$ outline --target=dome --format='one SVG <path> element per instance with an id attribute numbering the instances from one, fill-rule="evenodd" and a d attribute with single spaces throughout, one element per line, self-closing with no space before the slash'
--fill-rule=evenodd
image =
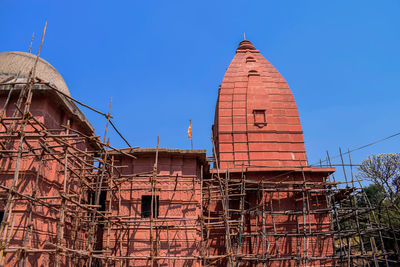
<path id="1" fill-rule="evenodd" d="M 19 73 L 19 78 L 27 78 L 34 64 L 36 57 L 36 55 L 24 52 L 12 51 L 8 52 L 4 52 L 0 53 L 0 76 L 17 76 Z M 64 80 L 59 72 L 49 63 L 40 57 L 36 69 L 36 77 L 50 82 L 55 85 L 58 90 L 67 95 L 70 96 L 69 90 Z"/>

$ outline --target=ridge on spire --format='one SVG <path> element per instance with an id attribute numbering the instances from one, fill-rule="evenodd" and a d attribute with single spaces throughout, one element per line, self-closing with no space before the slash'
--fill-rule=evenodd
<path id="1" fill-rule="evenodd" d="M 236 52 L 241 51 L 251 50 L 255 51 L 256 49 L 252 43 L 248 40 L 244 40 L 240 42 L 238 47 L 236 51 Z"/>

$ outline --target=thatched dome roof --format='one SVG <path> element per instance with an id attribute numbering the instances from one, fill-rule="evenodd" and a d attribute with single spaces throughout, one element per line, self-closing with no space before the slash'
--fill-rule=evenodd
<path id="1" fill-rule="evenodd" d="M 36 55 L 24 52 L 12 51 L 8 52 L 4 52 L 0 53 L 0 76 L 12 76 L 20 78 L 27 78 L 29 74 L 33 67 L 36 57 Z M 58 90 L 70 96 L 68 88 L 64 80 L 61 75 L 51 64 L 44 60 L 45 59 L 40 58 L 37 65 L 36 70 L 35 76 L 39 78 L 47 81 L 55 85 Z"/>

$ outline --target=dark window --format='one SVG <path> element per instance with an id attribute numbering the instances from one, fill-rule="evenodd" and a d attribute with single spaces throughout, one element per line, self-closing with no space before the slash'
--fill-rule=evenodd
<path id="1" fill-rule="evenodd" d="M 260 75 L 257 70 L 251 70 L 248 72 L 248 76 L 260 76 Z"/>
<path id="2" fill-rule="evenodd" d="M 259 110 L 253 110 L 254 119 L 254 123 L 257 127 L 261 128 L 267 125 L 266 120 L 265 110 L 257 109 Z"/>
<path id="3" fill-rule="evenodd" d="M 4 211 L 0 211 L 0 224 L 3 220 L 4 216 Z"/>
<path id="4" fill-rule="evenodd" d="M 151 208 L 152 196 L 150 195 L 143 195 L 141 201 L 141 217 L 144 218 L 150 218 L 151 216 Z M 157 218 L 159 213 L 159 196 L 154 196 L 153 203 L 153 210 L 152 208 L 153 214 L 153 218 Z"/>
<path id="5" fill-rule="evenodd" d="M 255 58 L 253 57 L 247 57 L 246 59 L 246 63 L 252 62 L 256 62 Z"/>

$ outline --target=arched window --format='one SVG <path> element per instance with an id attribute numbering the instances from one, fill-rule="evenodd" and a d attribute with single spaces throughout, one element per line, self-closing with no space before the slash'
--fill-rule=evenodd
<path id="1" fill-rule="evenodd" d="M 248 72 L 248 76 L 260 76 L 260 75 L 257 70 L 251 70 Z"/>

